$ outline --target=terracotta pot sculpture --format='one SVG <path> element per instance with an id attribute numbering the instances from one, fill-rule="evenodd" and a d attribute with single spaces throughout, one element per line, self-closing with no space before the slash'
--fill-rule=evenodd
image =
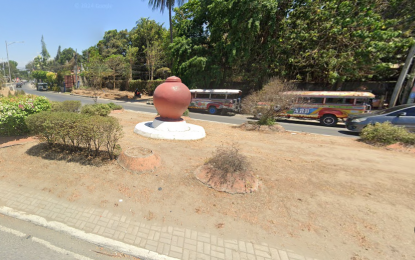
<path id="1" fill-rule="evenodd" d="M 191 101 L 191 95 L 190 91 L 187 86 L 182 83 L 181 79 L 175 76 L 167 78 L 165 82 L 157 87 L 154 92 L 153 99 L 154 104 L 162 120 L 172 121 L 175 120 L 180 120 L 182 115 L 188 107 Z"/>

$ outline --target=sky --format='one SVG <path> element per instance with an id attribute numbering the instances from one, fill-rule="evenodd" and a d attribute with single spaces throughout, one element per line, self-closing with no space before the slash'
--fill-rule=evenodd
<path id="1" fill-rule="evenodd" d="M 7 61 L 6 44 L 7 40 L 9 60 L 18 61 L 18 68 L 24 69 L 25 65 L 41 53 L 41 38 L 43 34 L 47 49 L 51 57 L 55 57 L 59 46 L 63 49 L 71 47 L 80 53 L 89 47 L 97 44 L 102 38 L 105 31 L 116 29 L 121 30 L 131 30 L 139 19 L 143 17 L 151 19 L 161 24 L 167 29 L 169 25 L 168 18 L 168 9 L 162 13 L 158 10 L 154 10 L 148 4 L 148 0 L 23 0 L 1 0 L 0 11 L 0 61 Z M 25 43 L 17 43 L 22 41 Z"/>

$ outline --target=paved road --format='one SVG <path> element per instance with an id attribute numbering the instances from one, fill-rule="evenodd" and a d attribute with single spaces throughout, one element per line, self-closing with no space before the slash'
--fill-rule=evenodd
<path id="1" fill-rule="evenodd" d="M 75 259 L 82 260 L 92 260 L 99 259 L 105 260 L 114 259 L 114 257 L 121 257 L 120 253 L 115 252 L 89 243 L 59 232 L 35 225 L 31 223 L 6 216 L 0 214 L 0 259 L 5 260 L 18 260 L 22 259 L 41 260 L 71 260 Z M 123 259 L 127 260 L 133 258 L 127 256 Z"/>
<path id="2" fill-rule="evenodd" d="M 336 127 L 321 127 L 317 121 L 306 121 L 291 119 L 288 120 L 280 120 L 278 123 L 282 125 L 285 129 L 289 131 L 302 132 L 334 136 L 338 136 L 355 138 L 359 137 L 357 135 L 348 131 L 342 122 Z M 93 98 L 71 95 L 68 93 L 56 93 L 49 91 L 36 91 L 33 86 L 34 85 L 26 84 L 23 87 L 26 93 L 34 94 L 44 96 L 53 101 L 78 100 L 82 102 L 82 104 L 94 104 Z M 190 112 L 190 117 L 194 119 L 213 121 L 222 123 L 237 124 L 241 124 L 249 120 L 254 120 L 246 115 L 239 115 L 241 114 L 224 116 L 220 115 L 212 115 L 200 112 Z M 98 103 L 108 103 L 113 102 L 122 105 L 124 109 L 157 114 L 154 106 L 145 104 L 145 101 L 141 100 L 133 101 L 118 101 L 102 99 L 98 99 Z"/>

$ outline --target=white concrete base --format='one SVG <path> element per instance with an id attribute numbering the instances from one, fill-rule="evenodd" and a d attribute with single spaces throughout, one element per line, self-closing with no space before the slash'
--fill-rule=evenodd
<path id="1" fill-rule="evenodd" d="M 134 132 L 143 136 L 155 139 L 180 140 L 196 140 L 204 138 L 206 135 L 204 128 L 200 126 L 189 124 L 184 120 L 178 121 L 163 121 L 156 118 L 153 122 L 149 121 L 140 123 L 135 126 Z"/>

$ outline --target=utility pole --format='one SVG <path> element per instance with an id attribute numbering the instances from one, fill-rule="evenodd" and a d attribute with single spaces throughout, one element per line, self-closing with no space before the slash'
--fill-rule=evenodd
<path id="1" fill-rule="evenodd" d="M 389 103 L 389 107 L 394 107 L 396 104 L 397 100 L 402 88 L 403 84 L 404 81 L 406 77 L 410 66 L 415 55 L 415 44 L 410 50 L 397 82 L 395 86 L 395 88 L 390 101 Z"/>
<path id="2" fill-rule="evenodd" d="M 76 90 L 78 86 L 77 84 L 78 80 L 77 79 L 77 73 L 78 69 L 77 64 L 77 50 L 76 48 L 75 57 L 75 88 Z"/>
<path id="3" fill-rule="evenodd" d="M 6 45 L 7 58 L 9 70 L 9 74 L 10 84 L 11 82 L 11 73 L 9 60 L 8 53 L 8 45 L 11 45 L 15 43 L 24 43 L 23 41 L 17 42 L 7 43 L 7 41 L 5 41 Z"/>
<path id="4" fill-rule="evenodd" d="M 8 46 L 7 41 L 5 41 L 6 45 L 7 60 L 8 62 L 9 76 L 10 84 L 11 82 L 11 73 L 9 60 L 8 53 Z"/>

